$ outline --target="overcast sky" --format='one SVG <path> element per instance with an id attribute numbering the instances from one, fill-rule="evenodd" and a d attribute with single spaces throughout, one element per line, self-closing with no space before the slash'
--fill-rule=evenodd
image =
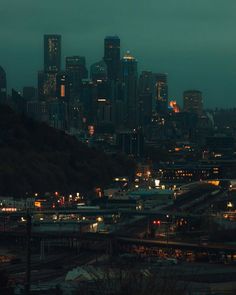
<path id="1" fill-rule="evenodd" d="M 182 92 L 187 89 L 198 89 L 203 91 L 205 107 L 236 107 L 236 0 L 109 0 L 0 0 L 0 65 L 7 71 L 8 85 L 8 92 L 11 87 L 21 90 L 23 86 L 37 85 L 37 71 L 43 68 L 43 33 L 56 33 L 62 35 L 63 60 L 66 55 L 85 55 L 88 65 L 101 59 L 103 55 L 103 40 L 106 35 L 112 35 L 116 34 L 120 37 L 122 53 L 128 50 L 137 58 L 139 71 L 146 70 L 151 70 L 155 72 L 167 72 L 169 76 L 169 95 L 182 104 Z"/>

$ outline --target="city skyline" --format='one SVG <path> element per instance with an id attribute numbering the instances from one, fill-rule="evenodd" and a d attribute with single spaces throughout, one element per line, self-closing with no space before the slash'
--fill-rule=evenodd
<path id="1" fill-rule="evenodd" d="M 169 81 L 169 94 L 182 104 L 182 96 L 184 91 L 190 89 L 198 89 L 202 91 L 205 107 L 235 107 L 235 98 L 233 85 L 235 77 L 236 62 L 234 56 L 236 46 L 233 36 L 233 26 L 235 22 L 233 12 L 236 5 L 233 1 L 229 1 L 223 6 L 222 1 L 215 1 L 192 3 L 181 0 L 176 4 L 173 0 L 169 0 L 167 4 L 151 1 L 146 5 L 139 3 L 133 12 L 134 1 L 122 5 L 123 1 L 114 4 L 104 0 L 94 4 L 91 10 L 86 3 L 73 1 L 69 5 L 58 2 L 56 8 L 53 1 L 45 7 L 45 1 L 38 3 L 32 3 L 26 0 L 16 3 L 11 0 L 13 7 L 10 2 L 3 3 L 1 8 L 3 16 L 1 20 L 2 45 L 0 50 L 1 66 L 6 70 L 8 82 L 8 93 L 11 87 L 21 91 L 22 86 L 37 85 L 37 70 L 43 68 L 42 43 L 44 34 L 62 34 L 62 64 L 64 69 L 64 60 L 66 56 L 76 55 L 85 56 L 88 66 L 100 60 L 103 56 L 103 40 L 108 35 L 118 35 L 121 40 L 121 55 L 122 57 L 128 48 L 138 61 L 139 75 L 143 69 L 155 72 L 167 72 Z M 51 19 L 53 8 L 58 13 Z M 8 22 L 11 15 L 12 22 Z M 65 21 L 61 22 L 61 16 Z"/>

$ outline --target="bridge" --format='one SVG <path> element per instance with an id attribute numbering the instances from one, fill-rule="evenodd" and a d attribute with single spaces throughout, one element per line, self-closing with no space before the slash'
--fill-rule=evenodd
<path id="1" fill-rule="evenodd" d="M 62 232 L 58 231 L 52 232 L 36 232 L 32 231 L 31 236 L 32 240 L 38 240 L 36 241 L 47 240 L 66 240 L 87 241 L 96 242 L 100 241 L 105 241 L 113 243 L 117 247 L 123 246 L 130 250 L 133 246 L 142 247 L 146 249 L 154 248 L 161 249 L 173 249 L 185 251 L 190 251 L 198 253 L 219 253 L 221 252 L 225 254 L 236 255 L 236 245 L 227 245 L 223 243 L 219 243 L 215 244 L 211 243 L 189 243 L 178 241 L 167 241 L 151 239 L 147 239 L 131 238 L 123 236 L 118 236 L 114 233 L 104 233 L 80 232 L 76 231 L 68 232 Z M 24 230 L 20 232 L 5 232 L 1 233 L 1 239 L 7 239 L 11 240 L 13 238 L 14 240 L 18 239 L 23 240 L 25 239 L 27 234 Z"/>
<path id="2" fill-rule="evenodd" d="M 25 217 L 28 213 L 32 216 L 39 215 L 54 215 L 58 216 L 65 215 L 69 215 L 92 216 L 99 216 L 116 215 L 139 216 L 160 217 L 160 218 L 168 216 L 176 217 L 197 218 L 203 217 L 203 214 L 193 214 L 185 212 L 171 211 L 160 209 L 156 208 L 151 210 L 141 210 L 117 209 L 95 209 L 97 210 L 91 209 L 87 210 L 79 209 L 67 209 L 63 210 L 63 209 L 56 210 L 32 211 L 28 212 L 24 210 L 16 212 L 8 213 L 10 212 L 0 212 L 0 217 L 6 217 L 4 216 L 15 217 Z"/>

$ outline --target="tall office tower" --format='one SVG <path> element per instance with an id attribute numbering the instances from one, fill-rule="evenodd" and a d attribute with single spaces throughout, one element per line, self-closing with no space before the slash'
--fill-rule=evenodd
<path id="1" fill-rule="evenodd" d="M 66 58 L 66 71 L 69 72 L 75 73 L 78 75 L 79 79 L 87 79 L 88 77 L 88 71 L 86 67 L 86 58 L 83 56 L 69 56 L 67 57 Z"/>
<path id="2" fill-rule="evenodd" d="M 5 102 L 7 95 L 7 87 L 6 74 L 3 68 L 0 65 L 0 102 Z"/>
<path id="3" fill-rule="evenodd" d="M 57 98 L 62 99 L 64 99 L 69 100 L 70 96 L 70 87 L 69 74 L 68 76 L 67 72 L 59 72 L 56 77 L 56 93 Z"/>
<path id="4" fill-rule="evenodd" d="M 152 72 L 150 71 L 142 71 L 139 78 L 138 89 L 139 94 L 144 93 L 149 93 L 153 94 L 154 90 L 154 77 Z"/>
<path id="5" fill-rule="evenodd" d="M 137 157 L 142 157 L 144 152 L 144 137 L 142 133 L 142 132 L 134 130 L 130 131 L 120 132 L 117 134 L 116 142 L 118 149 L 123 153 Z"/>
<path id="6" fill-rule="evenodd" d="M 38 73 L 38 96 L 40 100 L 48 100 L 52 99 L 56 97 L 56 79 L 57 73 L 51 72 L 45 72 L 41 71 L 39 72 Z"/>
<path id="7" fill-rule="evenodd" d="M 154 73 L 155 92 L 156 92 L 155 96 L 156 102 L 156 112 L 159 114 L 163 114 L 167 113 L 168 109 L 168 80 L 167 74 L 159 73 L 155 74 Z"/>
<path id="8" fill-rule="evenodd" d="M 120 69 L 120 40 L 118 36 L 107 36 L 104 40 L 104 60 L 107 66 L 107 75 L 109 80 L 117 81 L 119 79 Z"/>
<path id="9" fill-rule="evenodd" d="M 201 115 L 203 111 L 203 103 L 202 92 L 201 92 L 197 90 L 188 90 L 183 93 L 183 108 L 185 112 L 195 113 L 196 114 Z"/>
<path id="10" fill-rule="evenodd" d="M 121 62 L 121 67 L 122 89 L 122 96 L 125 107 L 125 126 L 129 128 L 135 128 L 137 124 L 137 81 L 138 77 L 137 66 L 137 61 L 128 51 L 125 56 L 123 58 Z"/>
<path id="11" fill-rule="evenodd" d="M 83 82 L 82 80 L 81 91 L 80 100 L 83 110 L 83 120 L 86 121 L 86 124 L 94 124 L 94 119 L 96 115 L 96 106 L 97 94 L 97 90 L 96 83 L 89 81 L 84 80 Z"/>
<path id="12" fill-rule="evenodd" d="M 61 35 L 44 35 L 44 71 L 47 72 L 59 72 L 61 69 Z"/>
<path id="13" fill-rule="evenodd" d="M 90 70 L 90 77 L 92 81 L 102 80 L 103 81 L 107 80 L 107 66 L 105 62 L 104 61 L 100 61 L 91 65 Z"/>
<path id="14" fill-rule="evenodd" d="M 147 124 L 151 121 L 153 104 L 154 90 L 154 80 L 153 73 L 149 71 L 143 71 L 140 76 L 139 78 L 138 89 L 138 120 L 140 125 L 143 126 Z"/>
<path id="15" fill-rule="evenodd" d="M 70 91 L 72 96 L 78 96 L 80 91 L 81 84 L 81 80 L 83 79 L 87 79 L 88 77 L 88 71 L 86 67 L 86 60 L 84 56 L 70 56 L 66 57 L 66 71 L 69 75 L 70 85 Z"/>
<path id="16" fill-rule="evenodd" d="M 138 99 L 138 122 L 141 127 L 148 125 L 151 121 L 152 117 L 152 94 L 147 92 L 148 93 L 143 93 L 139 94 Z"/>

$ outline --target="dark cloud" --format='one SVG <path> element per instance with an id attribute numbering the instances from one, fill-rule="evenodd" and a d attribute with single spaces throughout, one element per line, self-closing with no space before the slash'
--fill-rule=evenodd
<path id="1" fill-rule="evenodd" d="M 0 34 L 1 38 L 0 57 L 0 64 L 6 69 L 10 87 L 14 86 L 19 89 L 24 85 L 36 84 L 37 70 L 41 68 L 43 59 L 42 44 L 44 33 L 61 33 L 63 38 L 63 56 L 71 54 L 78 54 L 85 55 L 89 64 L 102 58 L 103 52 L 103 39 L 105 35 L 116 34 L 121 38 L 123 52 L 129 48 L 139 61 L 139 70 L 148 70 L 169 72 L 170 95 L 181 101 L 182 92 L 189 88 L 198 88 L 204 92 L 206 106 L 235 106 L 234 82 L 236 75 L 236 42 L 235 33 L 236 21 L 235 16 L 236 0 L 197 0 L 146 0 L 121 0 L 117 1 L 113 0 L 70 0 L 66 1 L 58 0 L 1 0 L 0 15 Z"/>

